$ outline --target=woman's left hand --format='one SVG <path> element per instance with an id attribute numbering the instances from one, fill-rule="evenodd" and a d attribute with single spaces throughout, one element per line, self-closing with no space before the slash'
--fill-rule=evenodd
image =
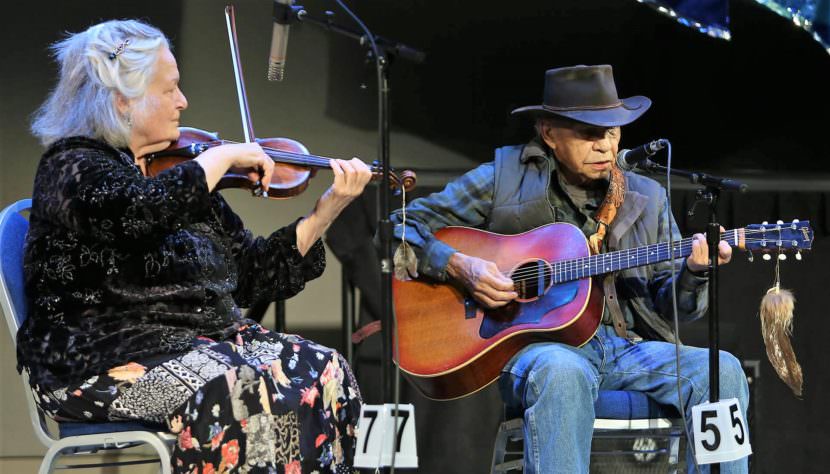
<path id="1" fill-rule="evenodd" d="M 322 217 L 328 218 L 333 221 L 348 204 L 361 194 L 372 177 L 372 173 L 369 167 L 357 157 L 350 160 L 331 159 L 331 166 L 334 176 L 333 184 L 323 195 L 317 205 L 315 212 L 319 212 Z"/>
<path id="2" fill-rule="evenodd" d="M 372 177 L 372 173 L 369 167 L 357 157 L 350 160 L 331 159 L 331 166 L 334 176 L 333 184 L 329 188 L 319 199 L 313 212 L 297 225 L 297 248 L 303 256 L 308 250 L 323 234 L 330 225 L 348 204 L 361 194 Z"/>

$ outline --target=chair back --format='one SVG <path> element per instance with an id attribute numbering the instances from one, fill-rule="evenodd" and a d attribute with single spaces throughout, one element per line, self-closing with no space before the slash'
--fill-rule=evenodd
<path id="1" fill-rule="evenodd" d="M 17 332 L 27 315 L 27 302 L 24 289 L 23 260 L 24 243 L 28 229 L 28 220 L 20 213 L 31 209 L 31 199 L 23 199 L 9 206 L 0 213 L 0 306 L 5 316 L 13 342 L 16 342 Z"/>
<path id="2" fill-rule="evenodd" d="M 5 317 L 14 346 L 19 328 L 27 317 L 27 301 L 24 285 L 23 263 L 24 245 L 29 225 L 28 221 L 21 213 L 30 210 L 32 204 L 31 199 L 24 199 L 12 204 L 0 212 L 0 306 Z M 51 434 L 46 423 L 45 417 L 35 402 L 33 393 L 29 386 L 27 375 L 24 370 L 22 376 L 26 399 L 32 425 L 36 436 L 44 446 L 49 447 L 55 442 L 56 437 Z"/>

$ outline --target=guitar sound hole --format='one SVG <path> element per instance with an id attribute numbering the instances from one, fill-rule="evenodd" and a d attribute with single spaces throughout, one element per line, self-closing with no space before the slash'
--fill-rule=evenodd
<path id="1" fill-rule="evenodd" d="M 552 269 L 546 260 L 538 259 L 522 262 L 511 272 L 511 277 L 514 282 L 515 291 L 518 293 L 518 300 L 523 301 L 532 300 L 540 297 L 550 288 L 552 281 Z"/>

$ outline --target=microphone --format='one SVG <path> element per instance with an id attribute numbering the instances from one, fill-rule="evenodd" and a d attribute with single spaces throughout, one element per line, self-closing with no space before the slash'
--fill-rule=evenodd
<path id="1" fill-rule="evenodd" d="M 267 75 L 267 81 L 282 81 L 284 77 L 288 39 L 293 0 L 274 0 L 273 19 L 273 28 Z"/>
<path id="2" fill-rule="evenodd" d="M 665 139 L 658 139 L 632 149 L 623 149 L 618 152 L 617 157 L 617 163 L 618 167 L 625 171 L 630 171 L 641 167 L 641 164 L 648 162 L 650 157 L 668 145 L 669 141 Z"/>

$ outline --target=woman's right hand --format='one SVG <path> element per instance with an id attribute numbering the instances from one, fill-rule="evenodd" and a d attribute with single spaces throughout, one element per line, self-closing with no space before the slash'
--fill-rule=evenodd
<path id="1" fill-rule="evenodd" d="M 274 162 L 263 150 L 259 143 L 240 143 L 238 144 L 227 144 L 208 149 L 195 159 L 202 166 L 205 171 L 209 190 L 213 190 L 221 177 L 228 171 L 241 174 L 245 174 L 254 182 L 260 182 L 261 188 L 266 195 L 269 188 L 274 170 Z"/>

